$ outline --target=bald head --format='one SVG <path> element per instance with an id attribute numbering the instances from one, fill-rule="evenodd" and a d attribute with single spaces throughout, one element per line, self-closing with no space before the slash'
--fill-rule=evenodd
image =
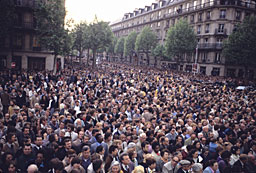
<path id="1" fill-rule="evenodd" d="M 32 164 L 27 168 L 27 172 L 30 173 L 34 173 L 38 171 L 38 169 L 37 165 L 33 164 Z"/>

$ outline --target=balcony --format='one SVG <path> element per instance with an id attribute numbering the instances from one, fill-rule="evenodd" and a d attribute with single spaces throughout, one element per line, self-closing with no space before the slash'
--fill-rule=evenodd
<path id="1" fill-rule="evenodd" d="M 216 27 L 215 32 L 214 34 L 217 35 L 227 35 L 227 29 L 217 29 Z"/>
<path id="2" fill-rule="evenodd" d="M 198 45 L 198 49 L 211 49 L 218 50 L 222 49 L 222 45 L 224 44 L 220 43 L 201 43 L 199 44 Z"/>

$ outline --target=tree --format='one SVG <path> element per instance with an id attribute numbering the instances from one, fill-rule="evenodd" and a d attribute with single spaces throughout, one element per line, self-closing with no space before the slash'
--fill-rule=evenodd
<path id="1" fill-rule="evenodd" d="M 124 44 L 124 54 L 125 56 L 129 56 L 130 58 L 130 62 L 132 62 L 132 59 L 131 59 L 133 55 L 133 54 L 135 51 L 135 44 L 137 36 L 137 33 L 133 31 L 133 32 L 130 33 L 126 38 Z"/>
<path id="2" fill-rule="evenodd" d="M 88 37 L 90 42 L 90 46 L 93 54 L 93 63 L 92 67 L 94 68 L 96 64 L 96 60 L 95 56 L 98 49 L 106 47 L 112 43 L 113 35 L 113 34 L 107 22 L 101 21 L 99 22 L 96 17 L 93 23 L 89 25 L 89 37 Z"/>
<path id="3" fill-rule="evenodd" d="M 155 47 L 157 43 L 157 37 L 155 33 L 148 27 L 144 27 L 141 33 L 137 36 L 135 44 L 135 49 L 137 52 L 141 52 L 146 54 L 147 60 L 148 66 L 150 61 L 149 56 L 150 51 L 155 48 Z"/>
<path id="4" fill-rule="evenodd" d="M 86 22 L 82 22 L 76 25 L 75 26 L 73 33 L 74 31 L 74 39 L 75 39 L 74 43 L 74 47 L 79 53 L 79 59 L 81 63 L 81 59 L 83 54 L 86 49 L 89 49 L 88 28 L 88 24 L 87 26 Z"/>
<path id="5" fill-rule="evenodd" d="M 182 56 L 192 54 L 196 49 L 197 43 L 196 36 L 192 27 L 184 20 L 179 20 L 177 24 L 175 24 L 175 26 L 170 28 L 168 31 L 165 46 L 165 51 L 168 58 L 172 58 L 175 57 L 177 62 L 179 62 Z"/>
<path id="6" fill-rule="evenodd" d="M 123 37 L 121 38 L 119 38 L 116 45 L 115 46 L 115 53 L 120 55 L 121 59 L 123 59 L 124 50 L 124 46 L 125 38 Z"/>
<path id="7" fill-rule="evenodd" d="M 165 58 L 165 49 L 163 45 L 161 44 L 157 44 L 157 45 L 152 51 L 152 53 L 155 57 L 155 65 L 157 62 L 157 57 L 164 58 Z"/>
<path id="8" fill-rule="evenodd" d="M 118 38 L 117 40 L 117 37 L 113 36 L 113 38 L 111 44 L 108 45 L 106 49 L 107 53 L 107 56 L 114 56 L 115 52 L 114 53 L 115 46 L 117 42 Z"/>
<path id="9" fill-rule="evenodd" d="M 53 70 L 55 74 L 56 72 L 56 64 L 57 56 L 60 55 L 64 54 L 65 44 L 66 40 L 68 37 L 68 30 L 64 28 L 65 24 L 65 19 L 66 11 L 64 5 L 63 0 L 50 0 L 44 1 L 38 0 L 37 3 L 37 7 L 35 10 L 35 15 L 37 26 L 37 33 L 39 37 L 39 39 L 40 45 L 48 50 L 53 52 L 54 56 Z"/>
<path id="10" fill-rule="evenodd" d="M 248 67 L 251 67 L 250 66 L 255 68 L 256 64 L 256 37 L 255 33 L 256 29 L 256 18 L 254 17 L 249 17 L 251 18 L 246 18 L 237 28 L 228 38 L 224 44 L 224 47 L 222 52 L 225 58 L 227 64 L 238 64 L 244 66 L 245 70 L 245 74 L 247 77 Z"/>

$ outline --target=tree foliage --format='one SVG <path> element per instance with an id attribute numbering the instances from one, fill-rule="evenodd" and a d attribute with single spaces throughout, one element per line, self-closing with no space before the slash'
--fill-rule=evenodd
<path id="1" fill-rule="evenodd" d="M 81 62 L 82 55 L 85 50 L 90 49 L 89 32 L 89 28 L 87 24 L 85 23 L 87 22 L 82 22 L 76 25 L 75 26 L 74 30 L 73 31 L 74 39 L 74 43 L 73 48 L 79 52 L 79 57 Z"/>
<path id="2" fill-rule="evenodd" d="M 250 66 L 256 67 L 256 33 L 255 35 L 256 27 L 256 18 L 254 17 L 249 17 L 251 18 L 246 18 L 237 28 L 228 38 L 224 44 L 223 52 L 222 52 L 224 56 L 226 59 L 226 63 L 229 63 L 243 65 L 246 69 Z"/>
<path id="3" fill-rule="evenodd" d="M 68 37 L 68 32 L 69 31 L 64 28 L 65 24 L 65 19 L 66 11 L 64 5 L 63 0 L 52 0 L 42 1 L 38 0 L 37 3 L 37 7 L 35 12 L 35 16 L 37 25 L 37 33 L 39 37 L 39 39 L 40 45 L 50 51 L 53 51 L 54 57 L 54 64 L 53 69 L 55 73 L 56 69 L 56 59 L 58 55 L 61 55 L 65 53 L 66 44 L 64 43 L 67 41 Z"/>
<path id="4" fill-rule="evenodd" d="M 135 44 L 135 49 L 137 52 L 141 52 L 145 53 L 147 57 L 148 64 L 149 66 L 149 55 L 148 55 L 152 49 L 154 49 L 157 43 L 157 37 L 155 33 L 148 27 L 144 27 L 141 33 L 137 36 Z"/>
<path id="5" fill-rule="evenodd" d="M 104 48 L 109 46 L 112 42 L 113 37 L 113 33 L 110 28 L 107 22 L 101 21 L 99 22 L 96 17 L 93 23 L 89 25 L 89 38 L 88 36 L 90 43 L 90 48 L 92 49 L 93 55 L 93 68 L 94 68 L 96 64 L 96 60 L 95 56 L 98 49 Z"/>
<path id="6" fill-rule="evenodd" d="M 122 57 L 123 57 L 124 51 L 124 46 L 125 38 L 123 37 L 121 38 L 119 38 L 115 46 L 115 53 L 118 54 Z"/>
<path id="7" fill-rule="evenodd" d="M 117 37 L 113 36 L 113 38 L 111 42 L 107 47 L 106 49 L 107 53 L 114 55 L 115 53 L 115 46 L 117 42 L 118 38 L 117 40 Z"/>
<path id="8" fill-rule="evenodd" d="M 170 58 L 175 57 L 179 58 L 183 55 L 186 54 L 190 54 L 195 51 L 197 44 L 196 36 L 192 27 L 184 20 L 179 20 L 177 24 L 176 23 L 174 27 L 169 28 L 167 35 L 165 46 L 166 55 Z"/>
<path id="9" fill-rule="evenodd" d="M 165 49 L 163 45 L 159 44 L 157 44 L 157 46 L 153 49 L 152 54 L 157 57 L 165 57 Z"/>
<path id="10" fill-rule="evenodd" d="M 133 31 L 133 32 L 130 33 L 126 38 L 124 44 L 124 55 L 127 56 L 132 56 L 132 55 L 135 50 L 135 44 L 137 36 L 137 33 Z"/>

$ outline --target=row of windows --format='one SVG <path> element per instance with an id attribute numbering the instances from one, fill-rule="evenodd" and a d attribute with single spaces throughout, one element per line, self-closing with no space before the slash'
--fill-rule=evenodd
<path id="1" fill-rule="evenodd" d="M 190 23 L 200 22 L 207 21 L 212 19 L 213 13 L 212 11 L 207 11 L 204 13 L 193 14 L 189 16 L 190 18 Z M 153 16 L 154 16 L 153 12 L 150 17 L 148 16 L 143 17 L 139 18 L 136 20 L 132 21 L 122 24 L 121 23 L 121 28 L 123 25 L 123 28 L 129 27 L 140 24 L 151 21 L 155 19 Z M 226 11 L 225 9 L 221 9 L 219 12 L 219 19 L 226 19 Z M 235 20 L 241 20 L 242 14 L 242 12 L 240 11 L 236 11 L 235 16 L 234 15 Z M 184 19 L 187 20 L 188 18 L 188 16 L 184 16 Z M 245 16 L 249 16 L 250 14 L 251 13 L 246 13 Z M 161 14 L 161 10 L 159 13 L 159 17 Z M 172 22 L 173 26 L 175 23 L 176 22 Z M 112 27 L 113 29 L 115 28 L 113 27 Z M 196 19 L 197 16 L 197 21 Z M 169 25 L 168 23 L 167 25 Z"/>

